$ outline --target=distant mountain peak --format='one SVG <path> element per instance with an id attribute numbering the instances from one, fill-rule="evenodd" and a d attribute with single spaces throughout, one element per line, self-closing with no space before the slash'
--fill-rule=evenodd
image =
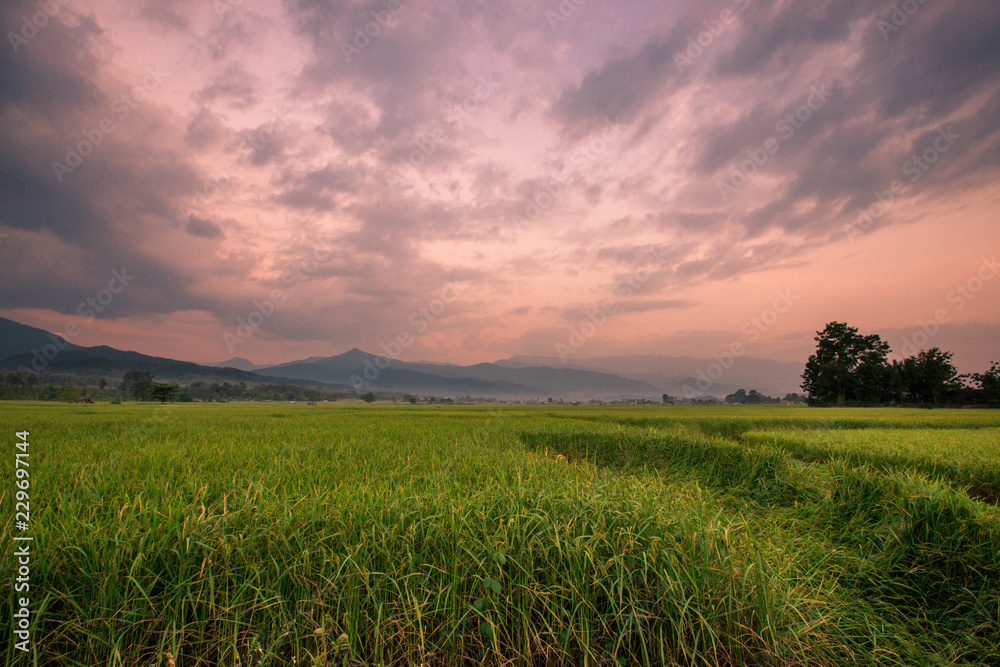
<path id="1" fill-rule="evenodd" d="M 45 355 L 42 360 L 52 358 L 51 349 L 54 348 L 59 351 L 79 349 L 79 346 L 70 343 L 66 337 L 8 319 L 0 317 L 0 359 L 26 353 Z"/>
<path id="2" fill-rule="evenodd" d="M 213 366 L 221 368 L 233 368 L 246 371 L 254 371 L 257 367 L 254 363 L 247 359 L 242 357 L 234 357 L 229 360 L 213 364 Z"/>

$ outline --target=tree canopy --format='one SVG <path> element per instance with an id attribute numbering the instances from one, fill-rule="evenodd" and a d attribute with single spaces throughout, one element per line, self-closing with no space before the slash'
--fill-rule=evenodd
<path id="1" fill-rule="evenodd" d="M 128 394 L 129 397 L 137 401 L 144 401 L 150 399 L 150 391 L 153 385 L 153 377 L 151 372 L 147 371 L 130 370 L 125 375 L 120 385 L 120 389 Z"/>
<path id="2" fill-rule="evenodd" d="M 816 335 L 817 351 L 810 356 L 803 374 L 802 388 L 807 392 L 809 405 L 866 405 L 911 404 L 934 406 L 955 401 L 1000 403 L 1000 369 L 995 362 L 989 372 L 961 376 L 952 362 L 953 354 L 936 347 L 919 351 L 916 355 L 888 363 L 889 345 L 876 334 L 861 335 L 856 328 L 834 320 Z M 979 386 L 978 390 L 965 388 L 966 381 Z"/>
<path id="3" fill-rule="evenodd" d="M 164 383 L 152 383 L 149 391 L 149 395 L 152 400 L 159 400 L 162 404 L 168 401 L 173 402 L 174 398 L 179 394 L 179 386 L 174 384 Z"/>
<path id="4" fill-rule="evenodd" d="M 876 334 L 860 335 L 856 327 L 835 321 L 830 323 L 814 338 L 818 342 L 817 351 L 809 357 L 803 376 L 802 388 L 809 394 L 810 404 L 829 405 L 858 404 L 878 404 L 886 401 L 893 389 L 893 373 L 887 363 L 887 357 L 891 347 Z"/>
<path id="5" fill-rule="evenodd" d="M 977 385 L 987 403 L 995 407 L 1000 407 L 1000 362 L 993 361 L 989 370 L 984 373 L 973 373 L 970 378 L 974 385 Z"/>
<path id="6" fill-rule="evenodd" d="M 935 347 L 928 350 L 921 351 L 915 356 L 907 358 L 896 366 L 902 383 L 911 399 L 917 403 L 937 404 L 943 401 L 948 393 L 960 387 L 957 370 L 951 362 L 952 354 Z"/>

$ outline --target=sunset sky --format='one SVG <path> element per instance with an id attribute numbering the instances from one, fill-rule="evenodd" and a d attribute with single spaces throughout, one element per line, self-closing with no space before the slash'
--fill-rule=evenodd
<path id="1" fill-rule="evenodd" d="M 60 333 L 73 321 L 83 329 L 72 341 L 208 363 L 240 356 L 261 364 L 337 354 L 354 347 L 380 353 L 402 337 L 400 358 L 472 364 L 522 354 L 558 356 L 557 346 L 573 345 L 569 359 L 622 353 L 709 357 L 739 342 L 749 356 L 804 362 L 824 324 L 837 319 L 885 337 L 899 353 L 905 340 L 952 350 L 961 372 L 982 370 L 1000 354 L 1000 7 L 995 0 L 875 2 L 821 0 L 685 2 L 622 0 L 477 1 L 51 0 L 2 2 L 0 13 L 0 316 Z"/>

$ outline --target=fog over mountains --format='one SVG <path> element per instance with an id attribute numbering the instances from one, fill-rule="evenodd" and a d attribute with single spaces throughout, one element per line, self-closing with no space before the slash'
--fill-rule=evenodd
<path id="1" fill-rule="evenodd" d="M 519 355 L 495 362 L 464 366 L 427 362 L 406 362 L 372 354 L 356 348 L 332 357 L 313 357 L 277 365 L 259 366 L 244 358 L 237 357 L 211 366 L 123 351 L 105 346 L 82 348 L 46 331 L 0 318 L 0 371 L 23 370 L 89 380 L 100 376 L 111 380 L 122 377 L 128 370 L 150 370 L 159 381 L 188 383 L 194 381 L 292 383 L 336 389 L 352 388 L 423 395 L 488 397 L 502 399 L 561 399 L 573 400 L 641 398 L 658 399 L 664 392 L 673 396 L 707 395 L 721 397 L 741 387 L 779 396 L 799 390 L 803 364 L 744 357 L 732 359 L 703 359 L 649 355 L 611 356 L 563 360 L 557 357 Z"/>
<path id="2" fill-rule="evenodd" d="M 585 358 L 566 361 L 565 367 L 596 370 L 611 373 L 653 385 L 674 396 L 685 396 L 687 387 L 693 387 L 697 393 L 722 397 L 740 388 L 751 389 L 773 396 L 781 396 L 790 392 L 800 393 L 804 362 L 784 362 L 750 357 L 701 359 L 689 356 L 675 357 L 656 355 L 628 355 Z M 507 360 L 498 361 L 497 364 L 512 366 L 541 365 L 563 365 L 563 361 L 556 357 L 517 355 Z"/>

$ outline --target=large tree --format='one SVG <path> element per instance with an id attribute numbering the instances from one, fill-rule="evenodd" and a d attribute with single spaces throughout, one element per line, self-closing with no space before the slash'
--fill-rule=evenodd
<path id="1" fill-rule="evenodd" d="M 870 405 L 885 402 L 892 396 L 896 375 L 887 363 L 889 345 L 876 334 L 860 335 L 857 328 L 841 322 L 829 322 L 815 338 L 818 343 L 816 353 L 810 356 L 803 374 L 802 388 L 808 393 L 810 405 L 862 404 Z"/>
<path id="2" fill-rule="evenodd" d="M 150 396 L 149 393 L 153 383 L 152 373 L 148 371 L 129 370 L 125 375 L 120 386 L 121 390 L 123 391 L 134 400 L 139 401 L 149 400 Z"/>
<path id="3" fill-rule="evenodd" d="M 746 402 L 747 394 L 745 389 L 740 388 L 735 392 L 725 397 L 724 401 L 729 404 L 741 404 Z"/>
<path id="4" fill-rule="evenodd" d="M 951 363 L 953 354 L 935 347 L 920 352 L 915 356 L 906 358 L 898 367 L 903 386 L 910 399 L 917 403 L 937 404 L 943 401 L 949 393 L 958 389 L 960 384 L 956 367 Z"/>
<path id="5" fill-rule="evenodd" d="M 80 392 L 75 386 L 67 385 L 61 388 L 59 392 L 59 400 L 68 403 L 74 403 L 80 396 Z"/>
<path id="6" fill-rule="evenodd" d="M 1000 362 L 993 361 L 988 371 L 984 373 L 974 373 L 969 377 L 973 382 L 983 393 L 984 400 L 989 404 L 1000 408 Z"/>
<path id="7" fill-rule="evenodd" d="M 172 402 L 179 392 L 179 386 L 174 384 L 164 383 L 153 383 L 149 391 L 149 395 L 152 400 L 159 400 L 162 404 L 168 401 Z"/>

